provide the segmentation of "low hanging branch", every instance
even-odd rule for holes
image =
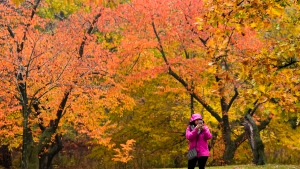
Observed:
[[[168,61],[163,48],[162,43],[160,39],[156,29],[155,24],[153,21],[152,24],[153,30],[155,34],[159,44],[159,48],[158,49],[162,55],[163,58],[165,62],[168,67],[168,73],[178,81],[185,87],[192,97],[196,99],[199,103],[201,103],[204,108],[211,113],[212,117],[213,115],[220,123],[222,120],[222,119],[214,109],[210,106],[199,96],[192,90],[191,89],[186,81],[177,74],[172,70],[171,66]]]
[[[282,65],[278,66],[273,66],[278,68],[276,69],[279,70],[285,68],[286,68],[297,63],[298,62],[300,62],[296,60],[298,59],[291,57],[293,58],[286,59],[285,61],[286,63]]]

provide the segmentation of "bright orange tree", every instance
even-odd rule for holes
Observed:
[[[123,35],[119,51],[124,58],[124,62],[130,63],[134,66],[128,68],[135,77],[146,80],[164,72],[169,74],[181,84],[191,96],[197,100],[211,115],[220,128],[225,146],[222,158],[224,163],[231,163],[236,150],[246,139],[245,134],[239,123],[244,121],[244,115],[254,127],[258,144],[261,145],[261,140],[258,132],[267,126],[274,115],[279,115],[283,112],[292,112],[299,108],[295,102],[299,95],[295,86],[290,92],[284,91],[285,84],[290,82],[281,78],[282,76],[291,77],[291,74],[281,70],[283,63],[276,57],[271,65],[268,53],[273,52],[278,53],[268,46],[267,39],[263,36],[263,32],[272,26],[272,20],[280,15],[274,15],[282,4],[271,1],[231,1],[223,0],[219,1],[173,0],[160,0],[148,1],[134,0],[130,3],[120,6],[118,14],[122,23]],[[264,164],[263,147],[253,149],[255,164]],[[299,72],[299,69],[289,69],[288,65],[282,67]],[[144,61],[139,64],[139,60]],[[297,61],[292,63],[296,65]]]
[[[1,90],[0,104],[1,132],[1,141],[16,147],[22,144],[22,168],[50,168],[53,157],[63,148],[62,139],[68,129],[75,130],[82,136],[95,139],[96,143],[109,145],[109,137],[104,135],[104,131],[109,128],[109,120],[106,116],[108,112],[121,114],[123,110],[132,107],[133,101],[123,93],[125,89],[120,81],[115,81],[119,78],[116,73],[120,60],[115,54],[99,41],[99,32],[108,32],[106,25],[109,10],[99,6],[98,7],[82,4],[81,9],[71,16],[57,15],[55,20],[51,20],[38,15],[39,7],[47,8],[47,4],[39,0],[32,0],[16,5],[7,1],[0,4],[1,18],[0,34]]]

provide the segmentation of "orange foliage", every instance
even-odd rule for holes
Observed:
[[[116,156],[111,160],[118,161],[119,161],[123,163],[126,163],[132,159],[133,157],[130,153],[133,149],[134,144],[136,141],[132,139],[131,140],[127,140],[126,143],[127,144],[119,144],[122,146],[121,150],[118,148],[116,148],[113,150],[117,152],[117,154],[113,156]]]
[[[63,133],[68,132],[68,126],[74,127],[78,131],[98,140],[98,143],[108,144],[110,139],[103,135],[104,131],[110,127],[105,113],[105,109],[115,113],[122,114],[122,110],[129,109],[134,104],[132,99],[122,92],[127,89],[118,80],[116,74],[118,70],[118,66],[121,60],[115,53],[111,52],[98,43],[96,35],[88,31],[97,29],[100,33],[108,31],[104,23],[109,16],[109,9],[104,10],[102,6],[94,7],[89,14],[83,10],[75,14],[64,20],[51,20],[41,17],[36,14],[32,16],[32,8],[28,8],[36,1],[32,0],[32,2],[27,1],[18,8],[8,2],[0,4],[0,11],[5,11],[5,15],[1,15],[0,40],[1,47],[0,52],[1,71],[0,102],[0,117],[3,125],[8,124],[20,123],[21,118],[14,118],[17,110],[29,110],[29,125],[37,139],[41,133],[36,127],[37,124],[42,124],[48,126],[53,119],[58,118],[56,112],[57,111],[65,92],[72,88],[71,94],[63,111],[62,117],[58,132]],[[18,84],[24,84],[26,87],[23,95],[18,88]],[[40,110],[36,111],[32,106],[37,102]],[[18,130],[11,133],[20,133],[20,128],[12,128]],[[5,130],[1,130],[0,135],[5,135]],[[19,106],[26,101],[26,107]],[[40,6],[47,5],[41,2]],[[95,19],[99,14],[99,20]]]

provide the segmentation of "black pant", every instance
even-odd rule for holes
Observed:
[[[198,161],[199,169],[205,169],[206,162],[208,158],[208,156],[201,156],[203,157],[195,158],[193,159],[188,161],[188,169],[194,169],[196,166],[197,161]]]

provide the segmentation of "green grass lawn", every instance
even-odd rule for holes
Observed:
[[[259,166],[251,165],[241,165],[231,166],[227,166],[211,167],[207,167],[205,168],[212,169],[300,169],[300,166],[292,165],[279,165],[274,164],[270,165]]]
[[[294,165],[280,165],[272,164],[268,164],[263,166],[247,165],[240,165],[224,166],[220,166],[208,167],[204,167],[207,169],[300,169],[300,166]],[[170,169],[176,169],[174,168],[167,168]],[[198,167],[194,168],[197,169],[198,169]],[[183,169],[187,169],[185,168],[180,168]],[[177,169],[179,169],[178,167]]]

